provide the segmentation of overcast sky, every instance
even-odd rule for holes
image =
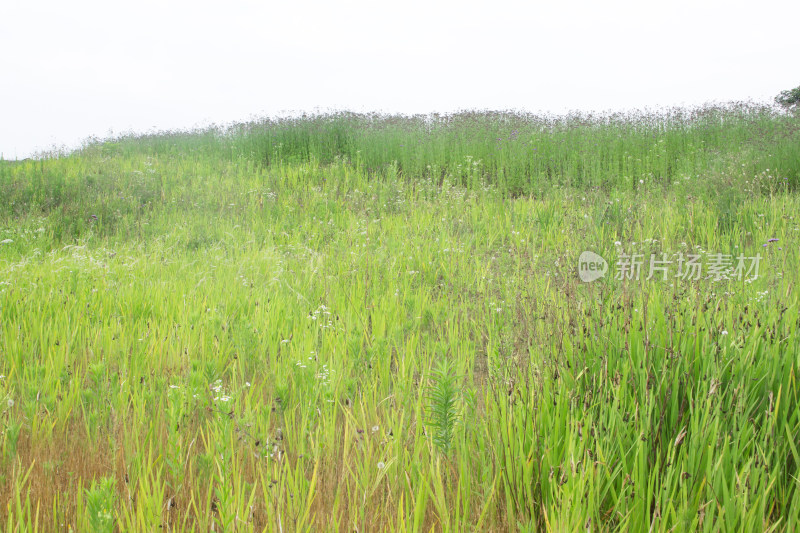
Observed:
[[[779,91],[800,85],[800,4],[797,0],[733,1],[500,1],[280,1],[231,0],[214,2],[154,0],[86,1],[2,0],[0,7],[0,151],[6,159],[21,158],[54,146],[76,147],[88,136],[221,124],[285,112],[342,110],[415,113],[464,109],[517,109],[560,113],[569,110],[614,110],[743,100],[770,101]]]

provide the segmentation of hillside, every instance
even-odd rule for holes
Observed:
[[[800,303],[796,289],[800,264],[800,116],[750,104],[605,115],[544,116],[487,112],[412,117],[347,114],[268,120],[225,128],[124,137],[89,143],[72,154],[0,164],[0,526],[9,530],[141,531],[164,530],[321,531],[721,531],[790,531],[800,520],[800,387]],[[584,281],[584,251],[608,266],[599,279]]]

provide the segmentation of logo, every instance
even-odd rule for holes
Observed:
[[[604,277],[608,270],[608,264],[602,257],[595,253],[588,251],[583,251],[579,257],[578,273],[582,282],[592,282],[600,278]]]

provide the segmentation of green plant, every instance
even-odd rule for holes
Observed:
[[[89,530],[95,533],[110,533],[116,530],[115,508],[116,496],[116,480],[112,477],[105,477],[98,480],[93,480],[90,488],[86,489],[86,516]]]
[[[783,91],[775,98],[775,102],[783,107],[788,108],[793,108],[797,107],[800,102],[800,86],[795,88]]]
[[[461,401],[460,387],[453,367],[446,359],[442,359],[431,373],[426,393],[427,405],[427,429],[434,445],[444,455],[448,455],[451,450],[453,440],[457,425],[460,421]]]
[[[22,429],[22,422],[18,421],[13,421],[8,423],[5,429],[5,448],[6,456],[13,459],[16,456],[20,434]]]

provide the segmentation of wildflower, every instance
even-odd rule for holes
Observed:
[[[379,426],[377,425],[376,425],[372,427],[372,432],[375,433],[379,430]]]
[[[725,336],[728,335],[728,331],[727,330],[723,330],[721,333],[721,335]]]
[[[379,462],[378,461],[377,466],[379,470],[383,470],[385,467],[385,463],[381,462]]]
[[[621,242],[619,241],[615,241],[615,246],[621,246]]]
[[[11,239],[5,239],[1,241],[0,240],[0,245],[5,244],[9,244],[13,243],[13,240]]]
[[[249,382],[245,382],[245,387],[249,387],[247,388],[251,387],[251,383]]]

